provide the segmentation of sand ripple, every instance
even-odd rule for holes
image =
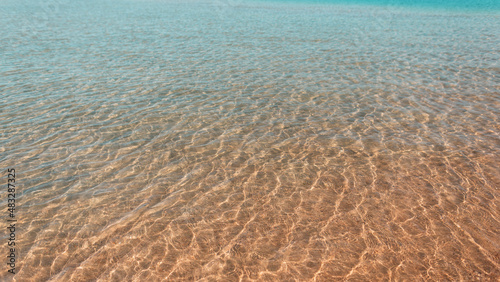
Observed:
[[[500,180],[499,22],[498,14],[435,13],[342,6],[319,9],[315,6],[295,8],[244,5],[238,0],[189,6],[174,3],[141,1],[137,3],[88,5],[56,2],[30,24],[17,20],[37,7],[16,5],[16,17],[0,10],[0,36],[2,57],[8,58],[0,67],[0,133],[0,168],[16,167],[21,194],[18,212],[18,270],[13,281],[158,281],[162,280],[239,281],[342,281],[497,281],[500,276]],[[2,270],[0,280],[12,279]]]

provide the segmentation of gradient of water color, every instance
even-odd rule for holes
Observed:
[[[316,3],[221,1],[27,1],[1,1],[0,5],[0,168],[16,168],[19,193],[17,242],[18,274],[11,276],[2,260],[1,281],[498,281],[500,274],[500,136],[500,16],[497,9],[449,9],[358,2],[354,5]],[[6,225],[6,197],[1,196],[2,225]],[[0,242],[5,258],[7,234],[2,226]]]

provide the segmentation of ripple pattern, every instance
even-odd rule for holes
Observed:
[[[16,167],[20,195],[18,211],[18,273],[14,276],[0,271],[0,280],[28,281],[497,281],[500,277],[500,49],[500,20],[497,12],[438,12],[390,7],[335,5],[264,4],[239,1],[179,2],[159,1],[109,1],[78,3],[55,0],[49,3],[6,1],[0,5],[0,44],[0,120],[0,168]],[[0,205],[8,205],[3,196]],[[9,236],[1,233],[2,242]]]

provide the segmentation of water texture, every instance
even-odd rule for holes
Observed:
[[[18,193],[16,244],[18,258],[15,277],[2,260],[1,281],[498,281],[500,274],[500,16],[497,10],[453,10],[384,5],[227,1],[29,1],[6,1],[0,2],[0,168],[4,171],[2,187],[6,187],[7,168],[15,167]],[[1,256],[7,261],[7,197],[2,195]]]

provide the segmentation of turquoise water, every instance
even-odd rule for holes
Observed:
[[[383,1],[329,2],[205,0],[179,1],[4,1],[0,2],[0,168],[16,168],[17,190],[16,276],[0,271],[1,280],[11,281],[253,281],[496,281],[500,276],[500,220],[499,216],[500,158],[500,16],[497,1],[436,1]],[[6,244],[9,234],[0,233]],[[6,195],[0,205],[7,207]]]
[[[474,11],[487,11],[489,12],[498,11],[500,7],[499,1],[491,0],[460,0],[456,1],[448,0],[275,0],[273,1],[267,1],[267,3],[282,3],[287,4],[291,3],[296,4],[306,4],[337,5],[351,5],[370,6],[368,5],[390,8],[397,8],[426,9],[430,10],[433,9],[455,11],[471,12]],[[237,2],[242,3],[246,1],[242,0],[234,0],[233,3]],[[259,2],[264,3],[264,0]]]

